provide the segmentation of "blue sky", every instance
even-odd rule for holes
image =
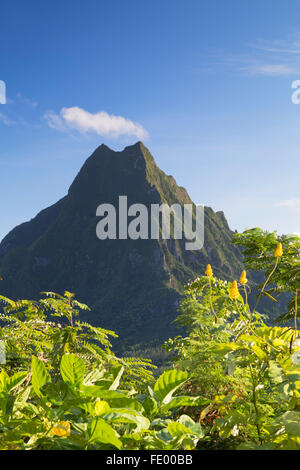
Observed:
[[[300,107],[291,102],[292,82],[300,79],[300,4],[298,0],[225,0],[159,0],[107,0],[12,1],[0,4],[0,80],[5,81],[7,89],[7,104],[0,104],[0,146],[1,216],[0,239],[16,225],[31,218],[40,210],[55,202],[64,195],[85,160],[95,148],[103,142],[117,151],[141,139],[150,149],[160,167],[186,188],[194,201],[224,212],[233,230],[256,226],[285,233],[300,232]]]

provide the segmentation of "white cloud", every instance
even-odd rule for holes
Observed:
[[[100,111],[94,114],[78,107],[72,107],[70,108],[62,108],[59,114],[51,112],[46,113],[44,116],[49,126],[55,129],[60,130],[74,129],[81,133],[93,132],[101,136],[108,136],[117,137],[121,135],[134,136],[140,139],[147,138],[148,132],[140,124],[120,116],[111,115],[104,111]]]
[[[11,126],[15,124],[15,122],[10,119],[4,114],[0,113],[0,121],[4,124],[8,126]]]
[[[60,115],[58,115],[53,112],[49,111],[50,112],[45,113],[43,117],[47,122],[49,126],[50,127],[57,130],[62,131],[66,131],[67,129],[66,125],[65,125],[63,120]]]

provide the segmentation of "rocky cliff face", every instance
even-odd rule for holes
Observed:
[[[1,293],[16,298],[36,298],[42,290],[61,292],[68,290],[75,293],[79,300],[88,304],[92,310],[84,317],[93,323],[117,331],[123,348],[128,344],[161,341],[178,332],[172,323],[175,317],[179,295],[185,282],[203,272],[207,263],[213,264],[215,273],[230,280],[241,270],[241,256],[239,250],[230,244],[232,233],[222,212],[215,213],[211,208],[205,207],[205,244],[201,251],[187,251],[184,247],[184,239],[154,240],[133,239],[99,240],[96,235],[96,227],[99,219],[96,215],[96,208],[104,202],[118,207],[120,195],[127,195],[128,205],[140,203],[148,207],[152,204],[193,204],[185,189],[177,185],[175,179],[159,169],[149,151],[141,142],[116,153],[103,144],[88,158],[70,187],[67,196],[38,214],[34,219],[15,228],[5,237],[0,245],[0,271],[4,279],[1,283]]]

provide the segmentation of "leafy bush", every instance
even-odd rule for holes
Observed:
[[[211,265],[207,266],[206,273],[186,286],[185,293],[180,304],[177,322],[186,327],[189,336],[170,339],[165,345],[165,349],[174,356],[172,364],[155,380],[152,373],[153,366],[150,361],[133,357],[119,358],[112,352],[109,340],[115,333],[78,321],[76,317],[86,306],[78,302],[69,291],[62,296],[51,293],[39,301],[13,301],[4,297],[0,298],[5,307],[1,319],[0,339],[5,343],[7,359],[1,366],[0,379],[0,449],[145,449],[150,450],[211,449],[300,449],[300,341],[297,322],[298,312],[300,241],[299,237],[285,237],[255,229],[234,236],[234,242],[244,246],[246,268],[262,271],[266,278],[260,282],[256,303],[251,307],[248,301],[253,282],[248,281],[246,270],[242,272],[239,281],[228,282],[215,277]],[[288,292],[291,298],[287,312],[282,312],[282,318],[293,323],[289,326],[268,326],[258,310],[261,299],[266,296],[274,302],[284,292]],[[184,394],[177,394],[180,387]]]
[[[192,449],[204,434],[200,425],[184,414],[173,419],[174,411],[184,406],[207,404],[208,400],[198,396],[173,396],[174,392],[189,379],[188,373],[173,369],[164,372],[155,382],[151,370],[153,366],[148,360],[135,358],[117,358],[110,349],[109,336],[116,336],[112,332],[75,320],[80,310],[88,307],[75,300],[73,294],[66,292],[64,296],[48,293],[46,298],[38,302],[25,300],[16,302],[1,296],[6,312],[0,317],[4,325],[1,330],[1,339],[5,342],[7,359],[6,363],[2,364],[0,376],[0,449]],[[61,323],[52,322],[50,316],[58,316]]]
[[[210,404],[200,413],[200,422],[206,430],[206,437],[198,444],[198,448],[267,449],[300,449],[300,341],[297,327],[298,305],[298,290],[300,286],[300,238],[293,236],[276,237],[276,233],[269,233],[256,228],[235,236],[234,242],[243,246],[247,268],[264,271],[266,277],[259,286],[260,290],[254,307],[250,308],[248,301],[250,289],[245,270],[241,275],[240,282],[234,281],[232,283],[215,278],[209,265],[205,275],[192,282],[185,288],[185,295],[180,304],[180,314],[177,321],[186,326],[190,332],[189,337],[170,339],[165,345],[167,350],[176,352],[175,362],[177,368],[187,370],[193,376],[187,390],[194,393],[199,393],[210,400]],[[289,306],[289,311],[282,317],[293,320],[293,327],[267,326],[261,314],[257,311],[261,298],[266,295],[275,301],[277,296],[288,291],[292,297]]]

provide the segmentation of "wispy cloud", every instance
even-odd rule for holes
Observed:
[[[49,111],[45,113],[43,117],[46,121],[49,127],[56,130],[63,131],[67,131],[68,129],[62,117],[59,115],[51,111]]]
[[[258,39],[255,43],[248,45],[252,48],[271,53],[280,54],[296,55],[300,55],[300,36],[298,32],[296,35],[289,39],[279,40],[274,40]]]
[[[279,76],[283,76],[292,75],[300,72],[300,67],[293,67],[289,65],[284,64],[266,63],[258,63],[256,64],[250,64],[241,68],[241,70],[245,71],[251,75],[257,75],[274,77]]]
[[[252,43],[244,44],[244,52],[237,54],[227,54],[223,52],[220,58],[220,63],[247,75],[255,76],[278,77],[295,75],[300,73],[300,32],[289,38],[280,40],[274,40],[258,39]]]
[[[16,96],[19,101],[28,106],[32,108],[34,108],[38,106],[38,104],[37,102],[23,96],[21,92],[18,92]]]
[[[15,124],[15,121],[12,120],[5,115],[6,114],[0,113],[0,122],[7,126],[11,126]]]
[[[148,137],[148,133],[141,124],[132,121],[126,118],[109,114],[103,110],[93,114],[79,107],[72,107],[70,108],[62,108],[59,114],[52,112],[47,112],[44,117],[50,127],[62,131],[70,129],[76,130],[81,133],[93,132],[101,136],[108,136],[117,137],[121,135],[134,136],[138,138],[143,139]]]
[[[281,207],[297,210],[300,210],[300,198],[293,198],[295,199],[290,199],[281,201],[276,204],[276,206]]]

